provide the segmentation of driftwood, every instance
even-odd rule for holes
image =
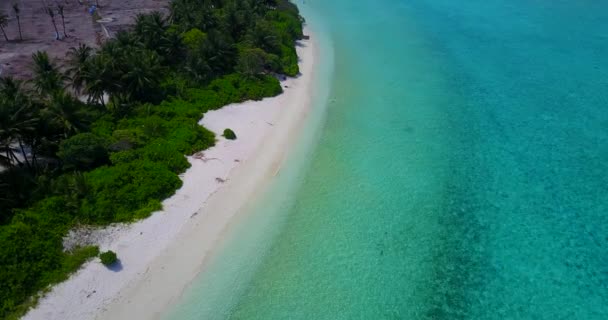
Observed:
[[[193,157],[194,159],[201,160],[206,163],[208,161],[212,160],[216,160],[222,162],[222,160],[218,158],[206,158],[203,152],[199,152],[193,155]]]

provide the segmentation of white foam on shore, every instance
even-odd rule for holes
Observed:
[[[204,151],[204,157],[187,157],[192,166],[182,177],[184,185],[170,198],[163,202],[164,209],[141,221],[130,225],[112,226],[92,233],[101,235],[96,238],[101,250],[114,250],[122,263],[111,271],[96,259],[86,264],[68,280],[54,287],[40,302],[38,306],[27,313],[24,319],[29,320],[55,319],[70,320],[97,319],[156,319],[178,299],[183,290],[202,269],[207,257],[221,239],[234,217],[260,193],[280,169],[289,145],[299,133],[311,107],[314,63],[316,56],[315,39],[302,41],[298,48],[301,76],[281,81],[285,93],[277,97],[231,105],[205,114],[201,124],[220,135],[226,127],[234,130],[238,138],[232,141],[219,137],[216,146]]]

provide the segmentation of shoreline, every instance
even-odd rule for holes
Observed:
[[[91,231],[102,251],[111,250],[116,251],[121,263],[109,270],[96,259],[87,263],[67,280],[53,287],[23,318],[28,320],[49,319],[158,319],[179,298],[186,287],[204,268],[204,264],[223,238],[227,230],[278,173],[291,143],[300,131],[311,109],[314,65],[317,53],[315,39],[313,34],[311,39],[300,41],[297,47],[300,64],[300,76],[281,81],[284,93],[276,97],[225,106],[218,110],[207,112],[199,123],[219,135],[216,146],[187,158],[192,165],[182,176],[183,185],[173,196],[163,201],[163,209],[147,218],[129,225],[113,225],[102,229]],[[237,140],[227,140],[220,135],[226,127],[235,130]],[[305,33],[310,35],[310,30],[305,27]]]

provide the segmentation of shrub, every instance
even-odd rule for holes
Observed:
[[[199,120],[202,116],[202,110],[196,104],[186,101],[179,99],[172,99],[164,102],[154,108],[154,113],[163,118],[168,119],[176,117],[181,117]]]
[[[113,143],[109,148],[113,151],[117,151],[128,150],[133,148],[138,147],[144,144],[146,140],[146,136],[141,128],[136,128],[132,129],[124,129],[116,130],[112,133],[112,137]]]
[[[101,263],[108,267],[116,263],[118,260],[116,253],[112,251],[108,251],[101,253],[99,256],[101,260]]]
[[[112,154],[110,158],[113,164],[128,163],[136,160],[145,159],[164,164],[167,168],[176,173],[181,173],[191,166],[190,165],[183,153],[177,150],[176,146],[163,139],[158,139],[151,142],[146,146],[140,149],[123,151]]]
[[[10,312],[27,310],[27,298],[52,284],[65,280],[69,274],[77,270],[80,265],[90,257],[97,255],[96,247],[87,247],[78,249],[71,253],[65,253],[62,249],[62,237],[70,228],[70,221],[69,210],[64,200],[59,197],[50,197],[36,203],[30,209],[18,210],[10,225],[0,226],[0,283],[2,287],[0,291],[0,318],[4,319]]]
[[[81,133],[74,136],[61,142],[57,156],[63,161],[64,169],[90,169],[107,163],[108,159],[108,154],[105,146],[106,140],[92,133]]]
[[[192,89],[188,90],[188,98],[196,104],[201,106],[201,111],[205,112],[209,110],[217,109],[227,104],[241,102],[248,100],[261,100],[267,97],[272,97],[282,93],[282,88],[278,80],[274,77],[265,75],[252,78],[248,78],[240,74],[231,74],[212,81],[206,89]]]
[[[197,123],[198,117],[195,119],[197,120],[184,118],[175,118],[168,122],[169,133],[166,138],[169,144],[174,147],[183,154],[191,154],[195,152],[209,148],[215,144],[215,134],[201,126]]]
[[[139,159],[128,163],[120,163],[111,167],[101,167],[85,174],[86,181],[90,191],[84,200],[79,213],[84,222],[95,223],[106,223],[116,221],[124,222],[143,217],[152,212],[151,210],[145,214],[139,210],[149,205],[151,200],[164,199],[172,194],[183,184],[177,175],[169,170],[166,165],[145,159]]]
[[[235,140],[237,138],[236,135],[233,130],[226,128],[223,132],[223,136],[227,139],[231,140]]]

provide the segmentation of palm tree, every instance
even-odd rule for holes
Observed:
[[[158,87],[162,78],[163,69],[160,63],[159,56],[153,51],[144,50],[139,52],[131,52],[126,58],[126,62],[129,67],[122,75],[120,79],[121,87],[120,94],[127,100],[133,99],[143,101],[149,96],[154,95],[155,91]]]
[[[37,121],[27,97],[23,92],[21,82],[9,77],[0,78],[0,151],[1,149],[0,161],[11,166],[16,164],[20,165],[23,164],[15,154],[15,150],[17,146],[20,148],[23,160],[28,168],[33,168],[26,153],[24,143],[24,137],[29,133],[34,132]]]
[[[67,71],[72,83],[72,86],[79,95],[82,89],[85,84],[85,78],[90,59],[93,53],[93,49],[87,45],[82,43],[76,48],[74,47],[70,48],[67,54],[69,67]]]
[[[162,39],[167,28],[167,23],[161,12],[155,11],[149,14],[137,14],[135,21],[134,32],[142,43],[149,49],[154,50]]]
[[[256,22],[254,27],[248,35],[248,40],[254,45],[252,46],[258,47],[269,53],[277,54],[281,54],[281,38],[277,31],[273,28],[271,24],[263,20]]]
[[[20,8],[18,3],[16,1],[14,4],[13,2],[12,8],[15,14],[17,21],[18,25],[19,37],[21,41],[23,41],[21,29],[20,20]]]
[[[166,62],[171,65],[180,64],[185,57],[186,53],[186,47],[184,44],[181,34],[174,30],[165,32],[163,39],[158,49],[156,50],[159,55],[161,55]]]
[[[64,6],[60,4],[57,4],[57,7],[59,15],[61,16],[63,29],[64,35],[67,39],[69,37],[66,32],[65,20],[64,13]]]
[[[89,102],[95,102],[100,104],[105,108],[104,96],[106,92],[111,84],[110,74],[108,66],[108,59],[105,58],[105,54],[98,54],[91,57],[89,60],[82,76],[84,83],[84,91],[89,97]]]
[[[44,97],[49,97],[59,91],[63,91],[63,82],[65,77],[63,76],[51,61],[47,53],[43,51],[39,51],[33,54],[33,84],[38,93]]]
[[[51,7],[47,7],[45,11],[49,16],[51,19],[53,25],[56,32],[56,40],[59,40],[60,37],[59,34],[56,24],[55,17],[55,13]]]
[[[209,32],[208,41],[205,42],[204,50],[204,54],[212,70],[217,76],[231,71],[236,61],[238,53],[236,47],[230,38],[217,31]]]
[[[73,98],[73,97],[64,91],[60,91],[55,93],[45,109],[41,110],[41,115],[55,127],[63,132],[63,138],[66,138],[73,134],[80,132],[85,128],[85,124],[81,121],[84,117],[84,109],[81,103]]]
[[[4,28],[8,25],[8,14],[7,16],[4,12],[0,11],[0,29],[2,32],[6,41],[8,42],[9,40],[6,33]]]

